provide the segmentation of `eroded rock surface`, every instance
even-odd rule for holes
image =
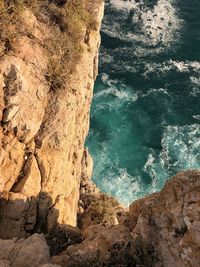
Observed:
[[[82,22],[78,40],[71,38],[77,38],[77,33],[73,32],[74,22],[67,28],[70,37],[74,42],[74,47],[78,41],[82,50],[77,52],[73,48],[74,64],[74,69],[66,68],[69,73],[62,73],[57,56],[65,52],[59,50],[60,46],[54,46],[54,41],[61,42],[65,24],[61,25],[56,20],[56,16],[61,16],[62,8],[66,1],[59,4],[55,1],[43,1],[44,3],[39,10],[32,11],[32,6],[27,8],[16,6],[17,12],[17,19],[8,23],[12,12],[15,12],[15,7],[6,7],[2,12],[6,16],[1,25],[3,31],[6,24],[8,30],[5,34],[14,32],[16,36],[12,37],[12,48],[10,42],[11,37],[5,41],[3,35],[0,46],[3,50],[0,59],[0,187],[1,201],[0,238],[24,237],[36,231],[47,231],[54,227],[56,223],[76,226],[80,183],[84,153],[84,144],[89,125],[89,114],[94,82],[97,74],[98,58],[98,51],[100,40],[99,32],[100,24],[103,14],[103,1],[83,1],[87,4],[82,7],[89,9],[95,19],[90,29]],[[75,53],[79,54],[79,58],[75,57]],[[70,4],[75,5],[72,0]],[[7,14],[7,10],[12,10]]]
[[[135,202],[130,207],[130,217],[133,240],[137,240],[140,244],[142,249],[150,248],[152,260],[155,266],[172,266],[176,267],[183,266],[199,266],[200,258],[200,177],[200,171],[189,171],[180,173],[176,176],[167,182],[163,190],[160,192]],[[135,248],[133,248],[133,255],[135,252]]]
[[[26,267],[31,266],[35,267],[50,266],[52,266],[47,264],[52,264],[52,262],[49,253],[49,249],[46,243],[46,241],[43,235],[35,234],[25,240],[23,239],[16,240],[18,239],[8,240],[0,240],[0,266],[5,267],[9,266],[14,267],[14,266],[19,267]]]
[[[200,218],[200,171],[187,171],[179,174],[167,182],[163,190],[159,192],[134,202],[130,207],[129,214],[129,225],[126,223],[115,225],[102,224],[90,226],[83,231],[84,239],[82,243],[76,245],[70,246],[58,256],[53,257],[54,262],[64,267],[69,266],[117,266],[166,267],[181,267],[185,266],[195,267],[199,267],[200,257],[199,251],[200,245],[200,230],[199,226]]]

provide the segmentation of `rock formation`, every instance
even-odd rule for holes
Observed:
[[[46,241],[43,235],[35,234],[25,240],[21,239],[22,240],[0,240],[0,248],[1,246],[0,255],[0,266],[6,266],[4,267],[15,266],[25,266],[23,267],[30,266],[37,266],[44,267],[51,266],[52,263],[49,253],[49,249],[46,243]],[[55,266],[57,265],[52,265],[53,266],[57,267]]]
[[[198,267],[200,260],[200,171],[187,171],[179,174],[167,182],[164,188],[161,192],[156,193],[136,201],[131,204],[128,215],[129,219],[118,225],[99,224],[90,226],[83,232],[84,240],[79,244],[70,246],[58,256],[53,256],[53,261],[62,266],[127,266],[158,267],[162,266],[167,267],[180,267],[185,266]]]
[[[76,226],[76,222],[83,157],[85,157],[84,146],[85,139],[88,132],[90,107],[94,82],[97,74],[98,60],[98,50],[100,41],[99,28],[103,13],[103,1],[75,1],[46,1],[40,6],[39,1],[35,1],[37,5],[22,3],[22,6],[13,1],[13,5],[6,4],[7,1],[1,1],[1,10],[4,16],[1,20],[0,27],[2,31],[0,67],[0,118],[1,122],[0,131],[0,175],[1,209],[0,232],[1,238],[11,238],[17,236],[25,237],[35,231],[49,231],[56,223]],[[7,32],[3,32],[3,27],[7,27]],[[12,35],[14,29],[16,37]]]
[[[0,266],[24,267],[83,266],[100,266],[182,267],[186,266],[199,267],[200,253],[200,171],[183,172],[169,180],[162,191],[136,201],[127,210],[114,199],[103,193],[90,181],[93,163],[88,151],[83,145],[88,132],[90,107],[94,82],[97,74],[100,24],[103,14],[103,2],[99,0],[66,0],[22,1],[16,0],[8,1],[0,0],[0,169]]]

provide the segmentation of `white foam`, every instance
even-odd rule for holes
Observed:
[[[115,96],[121,99],[127,98],[129,97],[127,93],[128,92],[122,91],[121,91],[118,89],[114,87],[110,87],[104,90],[102,90],[95,94],[94,97],[95,99],[102,96],[111,95]]]
[[[188,64],[187,64],[183,62],[179,62],[173,61],[171,60],[170,62],[174,65],[179,72],[188,72],[189,71],[188,68]]]
[[[155,89],[150,88],[147,92],[148,93],[145,93],[139,94],[139,97],[147,97],[152,94],[156,94],[156,95],[160,93],[161,94],[169,95],[167,91],[168,90],[163,88]]]
[[[187,72],[191,71],[198,72],[200,71],[200,62],[194,61],[187,61],[183,62],[183,61],[178,62],[176,61],[170,60],[169,63],[170,64],[175,67],[176,67],[176,69],[180,72]]]
[[[151,77],[153,73],[159,75],[166,75],[169,71],[174,70],[181,73],[188,73],[192,72],[192,74],[190,78],[191,82],[196,83],[198,84],[200,79],[199,77],[200,73],[200,62],[194,61],[178,61],[168,60],[170,61],[165,61],[161,63],[149,63],[145,64],[145,71],[143,75],[148,78],[148,77],[152,78]],[[196,75],[198,76],[193,76]]]
[[[138,97],[138,94],[133,92],[133,91],[124,84],[123,83],[118,81],[119,80],[114,80],[109,78],[109,75],[108,75],[104,73],[101,75],[101,79],[105,86],[105,89],[101,90],[94,94],[94,99],[96,99],[103,96],[111,95],[117,97],[120,101],[120,99],[126,101],[133,102],[137,101]],[[121,104],[123,103],[121,102],[120,102]]]
[[[166,44],[172,41],[173,41],[174,32],[180,27],[180,21],[176,15],[176,11],[173,6],[171,1],[161,0],[159,0],[152,10],[148,10],[147,12],[142,12],[143,27],[142,27],[145,34],[149,35],[150,39],[151,37],[152,44],[156,44],[160,42],[164,44]]]
[[[130,1],[132,0],[122,1],[124,0],[111,0],[112,7],[113,7],[119,10],[126,10],[130,11],[131,9],[135,8],[137,4],[136,3],[134,0]]]
[[[166,47],[170,46],[170,44],[178,41],[179,37],[178,33],[182,23],[181,19],[178,18],[177,13],[172,1],[160,0],[154,5],[153,9],[150,9],[145,1],[140,1],[140,3],[137,3],[133,0],[111,0],[111,7],[121,12],[114,17],[108,15],[104,18],[103,31],[112,37],[119,38],[124,41],[135,42],[133,41],[141,42],[146,45],[155,46],[161,44]],[[131,29],[127,32],[124,28],[123,22],[127,21],[128,16],[132,16],[132,26],[132,31]],[[137,56],[141,54],[147,53],[151,53],[152,51],[147,49],[143,49],[139,46],[137,46]],[[153,53],[157,52],[158,53],[164,49],[161,47],[157,48],[155,47]]]
[[[148,167],[152,165],[155,160],[154,156],[151,154],[149,154],[147,161],[144,166],[144,170],[147,170]]]
[[[173,169],[173,168],[181,170],[185,169],[198,168],[200,165],[200,153],[199,155],[200,147],[200,124],[191,124],[193,125],[177,126],[167,126],[165,129],[162,140],[162,145],[163,149],[160,155],[164,167],[168,169]]]
[[[200,120],[200,115],[195,115],[192,117],[196,119],[196,120]]]
[[[200,71],[199,74],[197,72],[196,76],[190,76],[190,80],[192,84],[192,87],[193,85],[191,92],[190,90],[190,95],[194,96],[192,97],[197,97],[200,93]]]
[[[108,83],[109,81],[109,75],[105,73],[102,73],[101,76],[101,78],[104,83]]]
[[[112,173],[108,174],[110,175],[104,179],[104,185],[107,190],[108,193],[113,194],[114,192],[115,197],[127,206],[133,201],[138,198],[138,195],[141,191],[141,186],[140,177],[134,177],[129,174],[126,169],[120,168],[117,170],[119,171],[119,175],[118,176],[112,177]]]
[[[156,191],[163,186],[164,181],[177,172],[182,170],[198,168],[200,167],[200,124],[193,124],[192,125],[178,126],[168,126],[164,127],[164,130],[162,140],[161,139],[162,150],[159,156],[157,157],[154,150],[150,153],[146,162],[143,169],[152,179],[150,188],[148,188],[148,193],[152,193]],[[196,115],[195,118],[200,120],[200,115]]]

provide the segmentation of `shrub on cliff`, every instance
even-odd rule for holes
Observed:
[[[81,232],[76,228],[69,226],[66,225],[61,227],[56,227],[53,229],[51,231],[46,238],[50,251],[50,255],[52,256],[60,254],[63,251],[69,246],[75,244],[77,244],[83,241],[83,238]]]

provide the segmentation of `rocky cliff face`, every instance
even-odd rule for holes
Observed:
[[[167,267],[184,267],[182,266],[198,267],[200,260],[200,171],[189,171],[180,173],[167,182],[163,190],[159,192],[134,202],[130,207],[128,214],[128,219],[122,223],[117,225],[99,224],[90,226],[83,231],[84,240],[79,244],[70,246],[58,256],[53,256],[53,261],[62,266],[127,266],[158,267],[162,266]]]
[[[0,120],[0,239],[0,266],[30,267],[75,266],[102,266],[181,267],[185,266],[200,267],[200,171],[190,171],[179,174],[167,182],[162,191],[134,202],[129,209],[125,209],[114,199],[100,192],[90,180],[92,169],[92,160],[84,144],[89,125],[89,115],[93,86],[97,73],[100,23],[103,15],[103,2],[99,0],[95,1],[64,0],[40,1],[0,1]]]
[[[31,266],[40,267],[49,266],[75,267],[80,266],[85,267],[93,266],[99,267],[103,266],[160,267],[160,266],[167,267],[198,267],[200,260],[200,229],[199,225],[200,219],[200,171],[189,171],[180,173],[167,182],[163,190],[159,192],[134,202],[130,207],[129,211],[121,222],[110,221],[101,215],[110,217],[113,213],[116,207],[116,203],[111,202],[108,198],[100,198],[97,192],[93,194],[104,207],[99,214],[96,206],[96,220],[88,225],[88,221],[81,221],[85,226],[82,231],[74,228],[65,227],[60,230],[56,230],[47,236],[47,242],[50,247],[51,258],[43,235],[34,234],[27,239],[0,240],[0,266],[9,266],[26,267]]]
[[[24,236],[35,231],[45,231],[53,227],[56,222],[76,226],[76,218],[79,196],[79,191],[84,153],[84,142],[88,132],[90,107],[94,82],[97,74],[98,58],[98,50],[100,41],[99,32],[100,23],[103,15],[103,1],[45,1],[40,5],[35,1],[32,7],[24,1],[20,6],[16,0],[10,5],[1,0],[1,12],[4,16],[0,22],[0,27],[2,35],[1,42],[0,75],[0,180],[1,204],[0,237],[9,238],[16,236]],[[93,21],[89,21],[91,13]],[[81,14],[76,14],[80,8]],[[7,27],[7,32],[4,32],[4,27]]]

